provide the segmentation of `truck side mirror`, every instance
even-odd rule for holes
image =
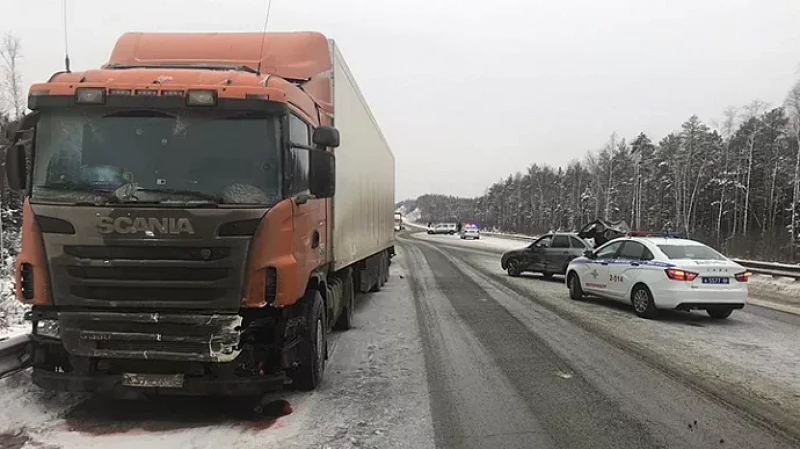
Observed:
[[[310,194],[317,198],[329,198],[334,196],[335,192],[335,157],[333,153],[322,150],[310,150],[309,185]]]
[[[27,188],[27,175],[26,152],[26,144],[22,142],[18,142],[6,149],[5,162],[7,179],[10,187],[15,190],[23,190]]]
[[[312,137],[313,144],[319,147],[328,148],[326,147],[335,148],[340,145],[340,135],[337,129],[332,127],[323,125],[314,129]]]

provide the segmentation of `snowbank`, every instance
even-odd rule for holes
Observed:
[[[793,278],[781,277],[774,277],[766,275],[753,275],[750,279],[748,288],[750,297],[756,299],[763,299],[783,305],[792,310],[783,310],[796,313],[800,312],[800,283]]]

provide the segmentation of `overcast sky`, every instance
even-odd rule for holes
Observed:
[[[270,30],[318,30],[337,40],[343,53],[394,152],[397,163],[397,200],[432,192],[474,197],[490,184],[535,162],[559,166],[603,145],[613,131],[629,140],[642,130],[657,140],[694,113],[709,123],[719,118],[725,106],[746,104],[757,98],[777,106],[800,73],[800,0],[487,0],[273,0]],[[106,61],[117,37],[125,31],[260,31],[267,0],[69,0],[69,38],[73,70],[95,68]],[[22,39],[24,78],[26,84],[43,81],[63,66],[62,0],[0,0],[1,32],[10,32]]]

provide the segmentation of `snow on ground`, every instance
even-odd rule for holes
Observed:
[[[418,233],[413,236],[421,240],[450,245],[495,252],[503,252],[524,247],[530,244],[530,242],[494,237],[482,235],[479,240],[463,240],[457,235],[430,235],[422,233]]]
[[[577,302],[569,299],[567,289],[562,280],[546,281],[534,275],[512,278],[505,276],[494,257],[474,254],[467,259],[468,263],[458,265],[461,269],[473,273],[476,277],[503,289],[495,276],[501,276],[501,280],[529,292],[532,301],[546,304],[571,316],[590,327],[657,359],[685,375],[743,390],[765,401],[777,410],[800,414],[800,348],[797,323],[785,322],[742,311],[735,312],[729,319],[721,321],[710,319],[705,313],[664,311],[658,320],[645,320],[637,317],[629,306],[611,301],[592,298]]]
[[[134,401],[116,401],[87,395],[46,393],[31,384],[28,373],[21,373],[0,382],[0,396],[4,405],[0,410],[0,448],[9,446],[26,449],[59,448],[180,448],[189,449],[232,447],[239,449],[280,447],[284,449],[327,448],[425,449],[434,447],[430,403],[420,337],[412,295],[406,281],[403,255],[401,251],[393,260],[390,280],[380,292],[360,296],[357,300],[355,327],[348,331],[330,335],[330,357],[324,381],[319,389],[310,393],[290,391],[268,395],[264,400],[272,411],[265,417],[252,415],[252,405],[239,401],[223,401],[218,399],[165,397]],[[287,401],[292,410],[284,408],[282,401]]]
[[[14,282],[10,276],[6,275],[0,278],[0,340],[24,333],[29,332],[29,327],[24,320],[24,314],[27,309],[27,307],[19,302],[15,299]]]
[[[748,286],[751,296],[764,297],[777,301],[800,310],[800,283],[793,278],[781,277],[774,277],[766,275],[752,275]]]
[[[800,315],[800,282],[793,278],[781,277],[776,278],[768,275],[753,275],[749,286],[750,300],[755,305],[771,308],[779,311]],[[480,240],[461,240],[458,235],[453,236],[445,235],[430,235],[418,232],[413,234],[414,238],[426,241],[498,253],[521,248],[531,243],[527,241],[505,236],[496,237],[503,234],[482,235]],[[423,226],[418,229],[425,229]]]

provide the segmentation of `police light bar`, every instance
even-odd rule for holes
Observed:
[[[676,238],[683,238],[683,232],[665,232],[643,231],[631,231],[629,236],[638,237],[653,237]]]

